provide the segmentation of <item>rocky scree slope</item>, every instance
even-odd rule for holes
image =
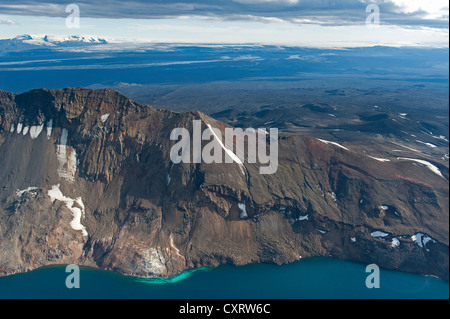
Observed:
[[[279,135],[279,169],[274,175],[261,175],[257,164],[174,164],[170,159],[170,149],[175,142],[170,140],[170,132],[178,126],[192,132],[193,120],[201,120],[203,129],[208,125],[222,131],[228,126],[198,112],[177,113],[140,105],[112,90],[93,90],[78,88],[59,90],[40,89],[21,94],[0,91],[0,276],[31,270],[46,265],[71,263],[92,266],[134,276],[170,276],[195,267],[211,267],[226,263],[238,265],[261,262],[282,264],[313,256],[332,256],[336,258],[377,264],[381,267],[448,278],[448,248],[449,243],[448,218],[448,168],[441,168],[441,176],[424,166],[410,161],[384,162],[352,153],[350,149],[306,136]]]

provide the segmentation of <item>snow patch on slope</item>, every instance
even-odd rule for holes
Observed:
[[[321,139],[317,139],[323,143],[327,144],[331,144],[346,150],[349,151],[350,151],[349,149],[335,142],[333,142]]]
[[[238,203],[238,207],[240,211],[240,217],[241,219],[246,218],[248,218],[248,213],[247,215],[246,207],[245,203]]]
[[[50,139],[52,133],[53,121],[52,119],[48,121],[47,124],[47,138]]]
[[[402,160],[413,161],[424,165],[428,167],[431,171],[440,176],[444,178],[444,177],[438,167],[437,167],[429,162],[428,162],[424,160],[417,159],[405,158],[400,157],[397,159]]]
[[[388,236],[390,234],[380,231],[375,231],[371,233],[371,236],[375,238],[384,237]]]
[[[29,131],[29,127],[27,125],[25,128],[24,126],[22,133],[24,136],[27,135],[28,131]]]
[[[399,246],[400,245],[400,241],[396,238],[394,238],[396,237],[392,238],[391,247],[394,248]]]
[[[63,128],[57,147],[57,158],[59,162],[59,166],[57,171],[59,176],[70,182],[74,182],[75,175],[77,168],[76,164],[77,164],[76,152],[71,146],[67,146],[68,134],[68,130]]]
[[[374,157],[372,156],[367,156],[378,161],[383,162],[390,162],[390,159],[386,159]]]
[[[42,131],[44,127],[44,124],[42,124],[38,126],[31,126],[30,131],[30,135],[32,139],[36,139],[40,134]]]
[[[411,239],[415,242],[416,242],[419,247],[424,248],[428,251],[429,251],[429,249],[425,247],[428,242],[436,243],[436,241],[430,237],[422,233],[417,233],[413,235],[412,234]]]
[[[218,137],[213,129],[210,124],[206,123],[206,124],[210,130],[216,140],[222,148],[235,162],[239,164],[239,167],[243,175],[245,175],[245,173],[243,167],[244,167],[243,163],[236,154],[235,155],[232,151],[225,147],[225,146],[219,137]]]
[[[73,219],[70,223],[70,226],[75,230],[81,230],[84,237],[88,235],[85,227],[81,223],[81,217],[85,215],[85,207],[81,197],[74,199],[64,196],[60,189],[60,184],[54,186],[48,191],[48,195],[53,203],[56,199],[57,200],[64,202],[66,206],[72,213]],[[76,204],[81,208],[73,206]]]
[[[425,142],[418,140],[416,140],[416,142],[426,145],[429,147],[433,148],[437,148],[437,146],[431,143]]]
[[[110,116],[109,112],[108,114],[105,114],[101,116],[101,119],[102,123],[105,123],[109,117]]]
[[[33,195],[34,196],[38,193],[34,192],[32,192],[38,189],[37,187],[28,187],[27,189],[21,190],[18,189],[16,192],[16,195],[20,197],[21,196],[25,193],[29,193]]]

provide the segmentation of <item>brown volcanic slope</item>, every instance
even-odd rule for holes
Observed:
[[[245,163],[244,175],[238,164],[175,164],[170,161],[170,132],[176,127],[192,128],[192,120],[197,119],[223,131],[226,125],[200,113],[194,112],[181,114],[140,105],[112,90],[65,89],[61,90],[35,90],[21,94],[0,92],[0,276],[31,270],[45,265],[74,263],[107,269],[134,276],[169,276],[191,268],[229,263],[239,265],[258,262],[285,263],[312,256],[326,256],[377,264],[382,267],[448,278],[449,202],[448,169],[440,176],[425,166],[409,161],[382,162],[310,137],[279,135],[279,169],[275,175],[259,175],[259,165]],[[245,204],[248,217],[241,218],[239,204]]]

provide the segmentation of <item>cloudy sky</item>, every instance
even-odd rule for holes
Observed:
[[[11,38],[21,34],[79,35],[104,37],[111,41],[148,42],[219,43],[254,43],[324,47],[343,47],[377,45],[388,45],[395,46],[410,45],[448,47],[449,27],[449,15],[448,2],[444,0],[196,0],[192,1],[178,0],[148,0],[120,1],[116,0],[96,1],[48,1],[22,0],[12,1],[0,0],[0,39]],[[79,9],[80,20],[79,28],[67,28],[67,19],[74,11],[66,11],[67,5],[75,3]],[[69,26],[74,26],[75,20],[69,20]]]

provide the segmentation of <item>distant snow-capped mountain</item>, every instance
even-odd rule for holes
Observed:
[[[89,36],[71,35],[34,35],[24,34],[11,39],[6,39],[0,40],[0,49],[5,50],[16,50],[29,49],[36,48],[36,46],[45,47],[68,47],[89,45],[96,44],[108,44],[107,40],[103,38]]]

